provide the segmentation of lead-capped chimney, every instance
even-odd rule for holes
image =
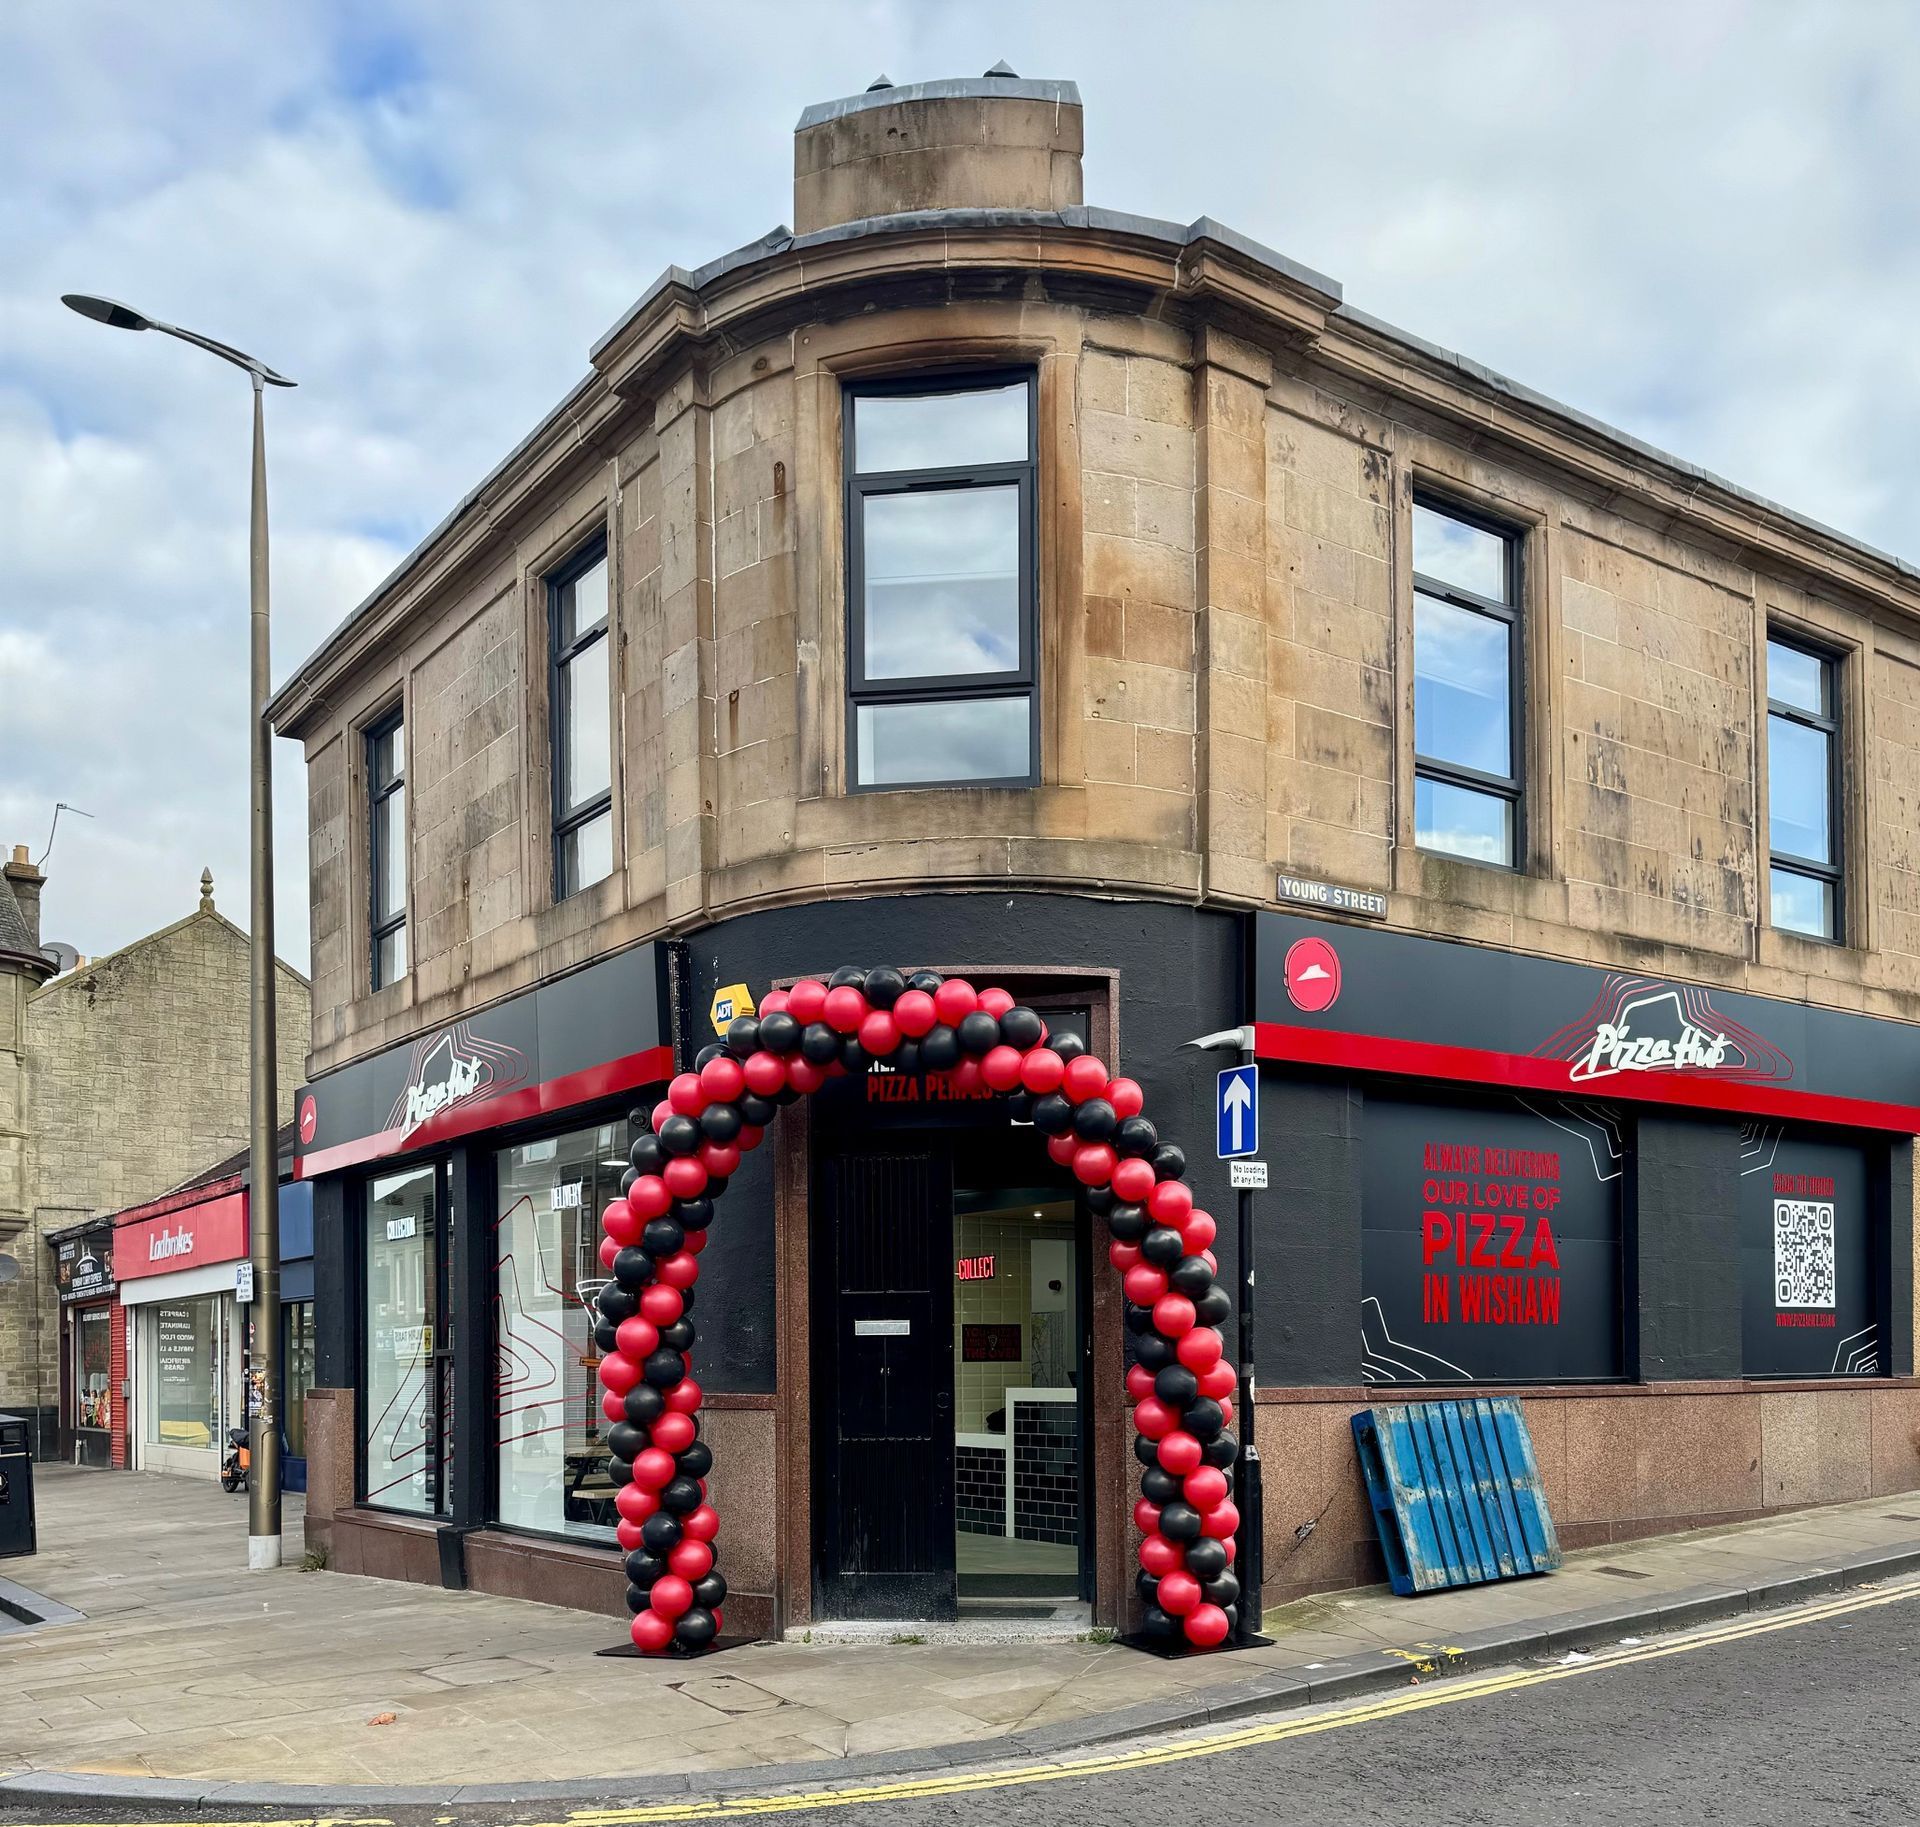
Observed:
[[[1072,81],[1021,79],[1002,62],[982,77],[893,86],[883,77],[863,94],[808,107],[795,132],[794,229],[802,234],[872,217],[943,208],[1056,210],[1082,203],[1082,103]]]

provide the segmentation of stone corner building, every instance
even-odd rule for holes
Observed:
[[[876,90],[805,111],[796,133],[793,224],[694,270],[671,267],[591,350],[591,371],[291,678],[271,714],[307,750],[312,830],[315,1073],[298,1112],[322,1293],[308,1529],[342,1567],[622,1607],[593,1371],[594,1213],[619,1184],[630,1108],[701,1049],[743,996],[845,963],[927,965],[1007,985],[1140,1081],[1217,1216],[1235,1208],[1211,1150],[1212,1067],[1179,1042],[1255,1022],[1272,1186],[1256,1202],[1268,1598],[1375,1576],[1347,1417],[1372,1396],[1523,1394],[1554,1515],[1575,1545],[1917,1485],[1912,1136],[1920,1127],[1920,887],[1911,806],[1920,744],[1920,574],[1345,305],[1338,284],[1205,217],[1181,227],[1083,203],[1075,87],[1001,76]],[[1028,1603],[1120,1624],[1133,1600],[1121,1304],[1097,1226],[1027,1133],[908,1074],[837,1082],[739,1172],[702,1264],[699,1358],[733,1629]]]
[[[18,846],[0,884],[0,1248],[19,1264],[18,1278],[0,1286],[0,1409],[32,1417],[43,1454],[66,1456],[80,1343],[63,1324],[50,1239],[166,1192],[247,1141],[248,936],[217,910],[204,874],[198,907],[185,917],[111,954],[66,967],[41,942],[40,901],[45,879]],[[307,979],[283,963],[279,966],[280,1068],[287,1111],[304,1070],[312,1014]]]

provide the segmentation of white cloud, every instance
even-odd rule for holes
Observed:
[[[883,68],[897,81],[980,71],[1003,56],[1024,73],[1075,77],[1087,102],[1089,199],[1181,221],[1206,212],[1340,279],[1353,302],[1882,546],[1920,551],[1920,464],[1909,435],[1920,399],[1910,308],[1920,282],[1920,14],[1900,0],[1821,8],[1715,0],[1573,8],[1478,4],[971,4],[509,4],[504,0],[351,0],[325,9],[71,0],[0,16],[0,593],[0,841],[41,843],[55,798],[97,815],[62,827],[47,899],[48,931],[97,953],[187,911],[206,862],[229,912],[245,910],[246,386],[238,375],[177,344],[104,332],[59,309],[61,290],[102,290],[249,348],[302,382],[270,402],[277,672],[284,674],[585,370],[588,347],[666,263],[699,264],[789,215],[790,128],[805,103],[861,89]],[[303,798],[298,752],[283,744],[277,759],[282,946],[305,957]]]

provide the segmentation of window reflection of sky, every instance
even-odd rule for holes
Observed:
[[[1416,843],[1419,848],[1499,865],[1512,861],[1511,806],[1505,799],[1428,778],[1416,779],[1415,808]]]
[[[1415,596],[1415,741],[1420,755],[1501,776],[1511,772],[1511,753],[1508,662],[1509,632],[1506,624],[1424,595]]]
[[[1780,716],[1769,717],[1769,837],[1772,850],[1823,863],[1831,861],[1828,735]]]
[[[1508,600],[1505,557],[1508,543],[1497,535],[1452,518],[1417,502],[1413,510],[1413,568],[1420,575],[1501,603]]]
[[[1029,453],[1028,383],[1021,381],[1002,386],[948,393],[863,395],[856,400],[855,462],[862,474],[1025,462]]]
[[[964,675],[1013,671],[1019,664],[1018,552],[1019,496],[1016,487],[1001,487],[868,497],[865,506],[866,675],[871,679]]]
[[[1024,775],[1029,767],[1029,699],[1020,697],[905,704],[870,704],[859,707],[857,735],[863,785],[887,785],[1008,778]]]

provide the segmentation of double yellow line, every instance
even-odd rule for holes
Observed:
[[[1594,1674],[1788,1630],[1920,1597],[1920,1580],[1891,1588],[1867,1591],[1710,1627],[1679,1638],[1605,1652],[1575,1663],[1475,1677],[1448,1678],[1434,1686],[1397,1689],[1381,1698],[1330,1711],[1291,1715],[1262,1724],[1070,1761],[978,1769],[872,1785],[851,1785],[801,1792],[694,1799],[618,1808],[577,1810],[541,1827],[643,1827],[650,1823],[720,1820],[919,1800],[1094,1778],[1223,1755]],[[381,1817],[338,1815],[274,1821],[141,1821],[140,1827],[389,1827]],[[67,1823],[61,1827],[132,1827],[124,1822]],[[442,1813],[443,1822],[461,1817]]]

